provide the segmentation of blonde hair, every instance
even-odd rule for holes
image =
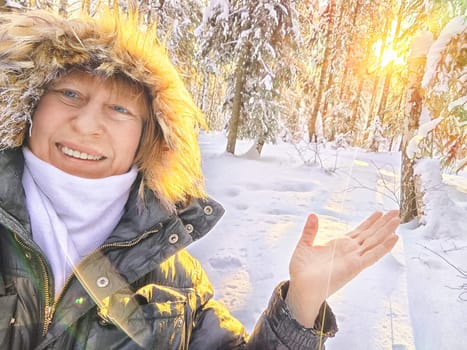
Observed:
[[[165,49],[157,39],[154,26],[142,27],[135,12],[127,15],[115,9],[101,8],[95,16],[80,15],[76,18],[65,19],[46,11],[30,10],[23,13],[0,14],[0,36],[2,40],[0,47],[0,149],[20,146],[24,141],[25,130],[36,105],[46,86],[62,74],[76,68],[107,77],[123,77],[133,84],[140,85],[147,96],[151,114],[144,124],[140,146],[136,155],[135,162],[142,176],[140,194],[144,194],[144,186],[153,191],[163,207],[173,212],[177,204],[186,202],[192,198],[205,196],[200,153],[197,139],[200,126],[205,126],[204,117],[193,101],[180,76],[171,62]]]

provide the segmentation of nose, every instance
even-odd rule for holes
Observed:
[[[102,114],[102,110],[100,104],[90,101],[80,108],[78,110],[75,116],[72,120],[72,125],[75,131],[83,135],[90,135],[97,136],[103,133],[104,127],[101,116]]]

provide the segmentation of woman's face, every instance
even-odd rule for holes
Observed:
[[[81,72],[74,72],[60,78],[52,84],[42,97],[34,113],[31,134],[28,142],[30,150],[40,159],[72,175],[87,178],[101,178],[126,173],[133,164],[141,136],[143,121],[149,113],[143,92],[138,94],[135,87],[126,82],[120,81],[105,81],[100,77]]]

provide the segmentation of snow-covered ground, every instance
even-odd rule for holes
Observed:
[[[320,221],[319,239],[323,241],[344,234],[375,210],[386,210],[398,208],[394,196],[399,191],[400,153],[369,153],[359,149],[334,149],[330,146],[320,149],[316,158],[323,165],[304,165],[303,160],[315,160],[315,152],[310,149],[302,152],[301,156],[291,144],[266,145],[260,159],[250,156],[248,152],[251,142],[237,142],[237,157],[224,153],[226,139],[221,133],[211,133],[200,136],[207,187],[210,194],[225,206],[226,214],[213,231],[200,241],[194,244],[190,250],[204,265],[216,289],[216,296],[251,330],[268,301],[274,286],[280,281],[288,278],[288,262],[299,236],[307,214],[313,212],[318,214]],[[375,265],[366,270],[329,300],[338,320],[340,332],[326,343],[326,349],[353,350],[405,349],[430,350],[459,350],[467,348],[467,221],[467,174],[443,176],[443,182],[432,170],[437,165],[426,161],[419,168],[430,194],[423,225],[417,227],[415,222],[402,225],[398,231],[401,238],[392,252]]]

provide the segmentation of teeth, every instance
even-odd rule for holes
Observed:
[[[80,152],[69,148],[64,146],[62,146],[63,147],[60,147],[61,152],[62,152],[67,155],[72,157],[75,158],[86,160],[99,160],[103,158],[104,157],[98,156],[93,156],[86,153]]]

